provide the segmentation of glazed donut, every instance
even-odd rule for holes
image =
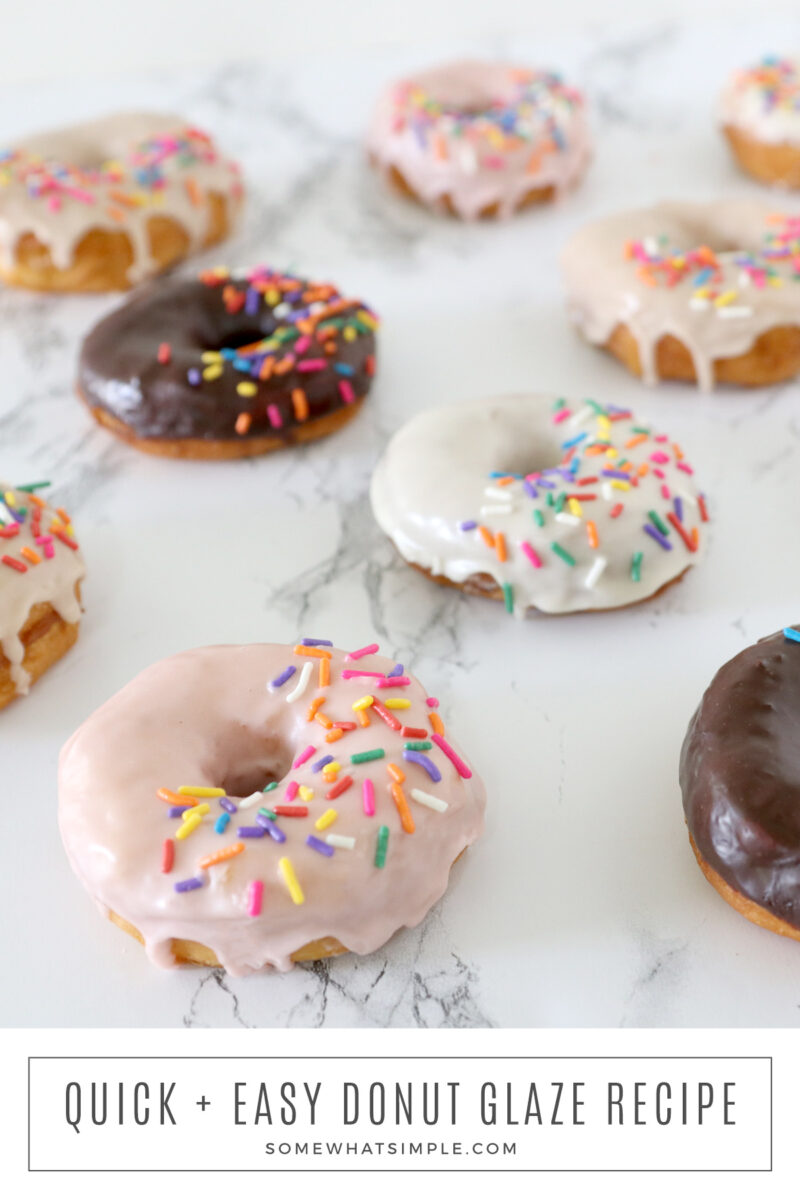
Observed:
[[[552,199],[577,183],[589,160],[589,139],[582,96],[553,73],[520,68],[498,62],[464,61],[444,65],[392,84],[379,100],[367,140],[370,159],[395,186],[424,205],[461,218],[506,217],[524,207]]]
[[[69,516],[62,508],[53,509],[36,494],[36,489],[49,485],[39,484],[14,487],[0,483],[0,710],[18,695],[25,695],[33,683],[75,643],[81,618],[80,583],[85,574],[84,564]]]
[[[723,92],[720,108],[720,117],[724,134],[738,163],[748,174],[765,183],[790,188],[800,188],[800,61],[768,55],[756,67],[736,72]]]
[[[685,815],[692,846],[703,873],[729,904],[755,924],[800,941],[800,745],[796,736],[800,713],[800,627],[789,627],[741,651],[716,674],[690,723],[681,754],[680,777]]]
[[[237,165],[222,158],[212,139],[177,116],[149,113],[120,113],[98,120],[33,136],[0,155],[0,276],[7,284],[47,291],[105,291],[126,289],[204,247],[217,243],[228,234],[240,210],[243,192]]]
[[[507,611],[521,617],[529,610],[564,613],[624,607],[653,596],[684,574],[705,549],[699,530],[708,518],[707,506],[680,448],[638,421],[629,411],[588,401],[575,403],[540,395],[523,395],[461,404],[421,413],[396,433],[372,476],[371,501],[376,520],[407,561],[439,582],[504,601]]]
[[[59,772],[59,820],[66,851],[79,878],[104,913],[143,943],[151,960],[162,967],[183,961],[223,967],[232,974],[245,974],[270,964],[285,972],[293,963],[350,951],[365,955],[381,947],[400,927],[417,925],[446,890],[451,865],[482,831],[485,791],[446,733],[435,701],[400,664],[379,655],[376,644],[345,654],[323,639],[304,638],[298,645],[213,646],[180,654],[148,668],[89,718],[62,749]]]
[[[236,277],[221,268],[204,274],[198,279],[161,281],[137,294],[97,324],[84,340],[79,363],[78,392],[100,424],[141,451],[163,456],[200,459],[248,457],[324,436],[339,428],[357,412],[368,391],[375,368],[375,315],[359,301],[342,297],[332,285],[311,282],[261,267]]]
[[[800,218],[775,214],[770,206],[750,201],[728,201],[717,204],[671,203],[603,219],[580,230],[568,243],[562,258],[570,317],[589,342],[607,349],[632,372],[651,384],[661,379],[696,381],[706,391],[717,381],[757,387],[787,379],[800,372],[800,275],[796,266],[800,252]]]

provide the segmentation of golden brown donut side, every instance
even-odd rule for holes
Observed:
[[[555,197],[555,188],[551,185],[546,187],[531,188],[516,206],[514,211],[519,211],[552,201]],[[397,167],[393,165],[388,170],[389,181],[396,190],[407,198],[424,207],[430,209],[429,205],[417,194]],[[479,219],[496,219],[500,213],[500,203],[494,203],[483,207],[478,214]],[[450,217],[459,217],[450,195],[446,194],[440,200],[440,206]]]
[[[745,387],[761,387],[788,380],[800,373],[800,326],[776,326],[760,335],[745,354],[714,360],[714,382],[734,384]],[[691,355],[686,345],[673,335],[664,335],[655,347],[655,366],[659,379],[697,382],[697,375]],[[643,371],[637,342],[628,325],[618,323],[604,347],[633,374],[642,378]]]
[[[128,274],[135,258],[129,235],[125,231],[93,228],[78,241],[71,266],[62,269],[54,266],[49,249],[30,232],[23,234],[17,242],[12,267],[0,264],[0,279],[7,284],[40,291],[83,292],[125,291],[132,287]],[[190,249],[189,236],[181,223],[167,215],[153,215],[147,222],[149,252],[161,272],[186,257]],[[208,211],[208,230],[203,240],[203,247],[212,246],[228,236],[232,219],[227,198],[219,193],[209,193],[205,199]]]
[[[776,934],[800,941],[800,930],[770,912],[730,886],[708,863],[701,854],[691,834],[689,839],[699,866],[706,879],[729,905],[741,915],[753,923]]]
[[[771,143],[760,141],[736,126],[725,125],[722,130],[739,165],[745,172],[761,182],[793,189],[800,189],[800,147],[787,142]]]
[[[20,633],[20,637],[25,648],[25,654],[22,665],[29,676],[31,686],[74,645],[78,637],[79,625],[66,623],[50,603],[44,602],[33,606]],[[12,677],[8,660],[0,649],[0,709],[4,708],[19,695]],[[80,600],[80,586],[76,585],[76,595]]]

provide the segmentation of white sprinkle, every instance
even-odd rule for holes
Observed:
[[[745,306],[738,306],[728,305],[718,308],[717,313],[722,318],[745,318],[751,316],[753,311],[752,308]]]
[[[307,662],[302,669],[297,683],[295,687],[286,697],[287,703],[290,703],[301,697],[305,691],[313,668],[313,663]]]
[[[477,157],[472,147],[466,143],[462,143],[459,147],[458,156],[461,168],[468,174],[474,174],[478,167]]]
[[[603,482],[601,489],[603,498],[608,501],[611,501],[615,499],[614,490],[608,482]]]
[[[506,503],[510,503],[511,499],[507,488],[496,488],[488,486],[484,489],[484,493],[488,498],[500,501]]]
[[[594,588],[607,566],[607,559],[602,556],[597,556],[594,561],[586,577],[585,586],[590,589]]]
[[[698,509],[697,499],[686,491],[676,491],[676,494],[685,502]]]
[[[651,257],[658,255],[660,251],[658,239],[653,236],[649,236],[643,239],[643,245],[646,253]]]
[[[237,806],[239,810],[244,809],[248,809],[257,803],[264,803],[266,799],[265,794],[259,791],[256,791],[247,797],[237,801]]]
[[[448,806],[447,802],[418,788],[412,788],[410,794],[417,802],[437,812],[445,812]]]
[[[593,409],[587,405],[573,416],[570,421],[571,427],[576,427],[583,424],[595,414]]]
[[[501,515],[510,514],[513,510],[513,506],[510,504],[502,505],[497,504],[493,505],[485,505],[480,507],[480,515]]]
[[[328,834],[325,840],[327,844],[336,848],[347,849],[351,850],[355,848],[356,839],[348,836],[333,834]]]
[[[273,315],[278,318],[281,319],[286,316],[291,312],[291,307],[288,303],[284,302],[277,305],[273,310]]]
[[[689,301],[689,307],[694,310],[701,311],[706,309],[711,305],[708,299],[701,297],[692,297]]]
[[[572,526],[576,526],[580,524],[580,518],[570,513],[561,512],[556,514],[556,520],[564,524]]]

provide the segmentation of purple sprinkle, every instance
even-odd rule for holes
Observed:
[[[302,638],[300,644],[311,647],[324,646],[333,647],[333,641],[323,639],[307,638]]]
[[[174,890],[179,893],[186,892],[200,888],[204,886],[204,880],[199,877],[193,877],[174,883]]]
[[[460,531],[465,532],[470,531],[477,528],[477,522],[473,520],[467,520],[459,523],[459,527]]]
[[[411,750],[403,750],[403,758],[408,761],[414,762],[423,767],[433,782],[439,782],[442,777],[438,768],[428,756],[422,752]]]
[[[677,518],[682,524],[683,520],[683,502],[679,496],[674,496],[674,510]]]
[[[187,372],[187,379],[190,385],[195,386],[199,386],[201,379],[201,372],[196,368],[190,368]]]
[[[333,755],[326,755],[312,763],[311,770],[316,773],[322,770],[323,767],[334,760]]]
[[[551,481],[542,478],[538,480],[538,486],[543,487],[547,489],[554,489],[557,485]]]
[[[230,814],[235,814],[238,810],[237,806],[229,797],[221,797],[219,800],[220,807]]]
[[[253,288],[247,288],[244,310],[248,315],[256,315],[259,311],[261,296],[259,292]]]
[[[170,818],[181,817],[186,810],[183,806],[171,806],[168,811],[168,815]]]
[[[402,676],[404,672],[403,664],[397,663],[387,674],[386,678],[392,678],[398,676]]]
[[[268,831],[270,827],[274,822],[274,819],[266,814],[267,813],[257,812],[255,819],[257,824]]]
[[[306,844],[316,851],[328,857],[334,856],[334,847],[329,845],[312,835],[309,835],[306,839]]]
[[[660,544],[664,550],[671,550],[672,546],[668,540],[652,525],[648,523],[644,525],[644,531],[651,537]]]
[[[286,840],[286,834],[279,827],[276,823],[267,819],[265,831],[276,843],[284,843]]]
[[[238,826],[238,836],[242,838],[260,838],[266,835],[267,830],[259,825],[254,826]]]
[[[629,481],[630,478],[628,474],[622,471],[607,468],[601,470],[601,474],[606,477]]]
[[[523,480],[523,489],[530,498],[534,499],[538,498],[539,492],[532,482],[527,479]]]
[[[282,686],[296,673],[297,667],[293,665],[290,665],[281,673],[270,682],[270,687],[274,689],[280,688]]]

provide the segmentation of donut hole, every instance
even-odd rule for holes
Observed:
[[[283,740],[272,737],[254,737],[251,731],[242,730],[244,737],[234,739],[234,744],[226,747],[229,766],[224,770],[217,786],[224,788],[227,796],[243,798],[264,789],[268,784],[281,781],[291,770],[293,758],[292,750]]]

